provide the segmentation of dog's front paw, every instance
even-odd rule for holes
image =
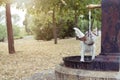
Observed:
[[[84,62],[84,59],[79,60],[82,62]]]

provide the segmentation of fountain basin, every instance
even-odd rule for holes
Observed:
[[[118,56],[112,56],[114,55],[110,56],[98,55],[100,56],[95,56],[97,57],[93,60],[91,60],[91,56],[85,56],[85,61],[83,62],[80,61],[80,58],[82,57],[78,56],[72,56],[64,57],[63,59],[64,63],[63,63],[65,67],[67,67],[75,69],[83,69],[87,70],[102,71],[119,71],[120,67],[120,63],[119,60],[120,62],[120,57]]]
[[[84,60],[85,59],[84,63],[83,61],[82,63],[80,60],[81,57],[79,56],[68,56],[70,57],[65,57],[63,58],[64,64],[67,68],[68,67],[76,69],[87,69],[91,67],[89,65],[92,63],[91,56],[85,56]]]

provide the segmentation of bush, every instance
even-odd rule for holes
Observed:
[[[89,29],[89,25],[88,22],[89,24],[88,20],[84,19],[82,21],[81,19],[79,23],[78,23],[80,30],[84,33]]]
[[[35,36],[35,39],[38,40],[51,40],[53,37],[53,29],[51,25],[50,26],[50,22],[47,26],[47,24],[43,26],[40,24],[40,25],[35,27],[32,29]]]
[[[73,29],[74,25],[73,21],[68,20],[66,21],[63,20],[59,21],[57,25],[58,27],[58,37],[62,39],[63,39],[67,37],[73,37],[74,35],[74,30]]]
[[[18,39],[22,38],[22,36],[20,32],[21,32],[20,29],[20,27],[15,25],[13,27],[13,33],[14,39]]]
[[[2,41],[3,42],[6,37],[6,27],[0,24],[0,43]]]
[[[5,39],[7,35],[7,31],[6,26],[2,25],[0,25],[0,41],[4,41],[4,39]],[[22,38],[21,34],[20,33],[20,27],[16,26],[13,26],[13,35],[14,39],[18,39]]]
[[[58,29],[57,27],[58,31],[58,33],[57,33],[59,38],[62,39],[66,37],[66,34],[67,28],[66,24],[64,20],[60,20],[57,25]]]

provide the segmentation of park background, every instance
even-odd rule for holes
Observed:
[[[89,22],[88,15],[88,10],[85,5],[92,4],[100,4],[101,0],[30,0],[26,1],[22,0],[0,0],[0,6],[1,4],[0,13],[0,64],[0,74],[1,80],[19,80],[25,77],[29,77],[36,73],[38,73],[45,70],[54,70],[55,66],[62,62],[62,58],[66,56],[79,55],[80,53],[80,41],[76,40],[74,32],[73,27],[77,27],[83,31],[81,32],[84,32],[88,30],[88,20]],[[10,54],[9,55],[8,46],[7,32],[6,17],[6,4],[10,3],[11,13],[11,17],[13,33],[15,52],[16,53]],[[97,55],[100,51],[100,34],[98,31],[100,32],[101,28],[101,9],[96,9],[92,10],[92,30],[96,32],[98,34],[96,42],[96,47],[97,45],[96,51]]]

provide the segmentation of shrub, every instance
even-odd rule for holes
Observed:
[[[3,42],[6,37],[6,27],[0,24],[0,43],[2,40]]]
[[[60,21],[59,21],[57,25],[58,27],[58,37],[63,39],[67,37],[73,37],[74,35],[74,29],[73,31],[74,24],[72,20],[68,20],[66,21],[62,20]]]
[[[81,19],[79,23],[78,24],[80,29],[84,34],[89,28],[88,20],[84,19],[82,21]]]
[[[41,24],[33,28],[32,29],[35,36],[35,39],[38,40],[51,40],[53,37],[53,29],[51,25],[50,26],[50,22],[48,25],[46,24],[42,26]]]
[[[22,38],[21,31],[20,32],[20,27],[15,25],[13,27],[13,33],[14,39],[18,39]]]

